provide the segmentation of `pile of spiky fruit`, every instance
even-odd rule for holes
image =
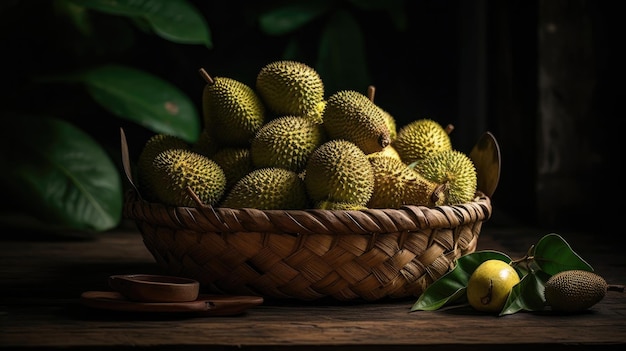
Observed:
[[[448,129],[431,119],[418,119],[396,131],[395,118],[374,102],[372,90],[367,94],[349,90],[338,91],[326,98],[322,79],[312,67],[298,61],[274,61],[261,68],[254,88],[228,77],[211,77],[204,69],[199,70],[207,83],[203,92],[203,130],[197,142],[189,144],[177,137],[161,134],[154,135],[145,144],[138,161],[138,187],[144,199],[174,206],[194,206],[198,203],[189,195],[189,187],[203,204],[217,207],[271,209],[337,209],[398,208],[404,205],[434,206],[459,204],[472,201],[475,197],[477,178],[475,166],[468,156],[452,147]]]

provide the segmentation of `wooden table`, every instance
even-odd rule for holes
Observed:
[[[267,300],[239,315],[231,316],[190,317],[186,315],[173,315],[112,312],[85,307],[79,303],[80,293],[89,290],[108,290],[107,279],[109,275],[132,273],[162,273],[143,244],[140,233],[130,223],[114,231],[85,237],[56,237],[15,232],[7,234],[9,227],[2,230],[5,239],[0,241],[0,347],[10,349],[59,349],[82,350],[132,349],[177,350],[281,350],[291,348],[307,350],[410,350],[424,349],[447,350],[528,350],[533,347],[548,346],[550,350],[595,349],[618,349],[626,345],[626,293],[608,292],[606,297],[589,311],[574,315],[560,315],[522,312],[503,317],[480,315],[468,309],[453,309],[428,312],[408,312],[416,299],[407,299],[366,303],[326,301],[307,302]],[[614,240],[598,237],[598,233],[567,233],[559,234],[611,284],[626,284],[626,259],[617,236]],[[507,226],[501,227],[485,222],[477,248],[501,250],[514,258],[519,257],[533,244],[549,231]]]

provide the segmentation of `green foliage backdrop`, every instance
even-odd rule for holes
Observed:
[[[10,221],[25,216],[34,220],[18,222],[48,228],[68,229],[89,232],[104,232],[120,225],[123,195],[126,184],[121,171],[119,128],[127,130],[131,157],[135,157],[148,136],[161,131],[195,142],[201,129],[201,93],[205,83],[198,74],[199,67],[216,76],[228,76],[253,86],[257,72],[264,65],[276,59],[295,59],[315,67],[322,77],[328,94],[341,89],[366,91],[368,84],[377,86],[377,102],[396,117],[400,124],[427,115],[444,123],[453,122],[454,105],[441,110],[433,109],[438,99],[445,100],[452,92],[440,90],[450,81],[446,74],[426,76],[417,85],[412,67],[425,66],[424,59],[439,60],[428,54],[416,57],[408,54],[420,49],[415,33],[425,28],[425,23],[411,29],[409,16],[422,7],[431,12],[442,9],[428,1],[374,0],[229,1],[225,2],[178,0],[43,0],[39,1],[5,1],[0,4],[0,20],[5,70],[0,111],[4,124],[1,134],[0,165],[3,169],[0,187],[4,195],[0,221]],[[452,31],[449,25],[441,24],[438,35]]]

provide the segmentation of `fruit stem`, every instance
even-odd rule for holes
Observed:
[[[213,79],[204,68],[200,68],[199,71],[199,72],[202,77],[207,83],[211,85],[214,84],[214,80]]]
[[[607,291],[613,291],[624,292],[625,288],[625,286],[623,285],[609,284],[607,287]]]
[[[454,126],[452,124],[448,124],[445,128],[445,130],[448,135],[454,130]]]
[[[375,92],[375,86],[371,85],[369,85],[367,89],[367,96],[370,100],[370,101],[374,102]]]

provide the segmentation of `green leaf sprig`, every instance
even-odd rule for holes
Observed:
[[[530,247],[526,255],[520,259],[514,260],[502,252],[490,250],[477,251],[458,258],[454,268],[427,287],[412,306],[409,312],[436,310],[446,306],[463,306],[467,304],[466,289],[469,278],[476,268],[485,261],[491,259],[498,259],[509,263],[520,275],[520,282],[514,286],[505,304],[500,312],[499,316],[507,315],[522,311],[540,311],[544,309],[546,304],[543,292],[546,281],[553,275],[562,271],[577,269],[589,271],[593,271],[592,267],[574,251],[568,243],[558,234],[552,233],[543,237],[534,245]]]

